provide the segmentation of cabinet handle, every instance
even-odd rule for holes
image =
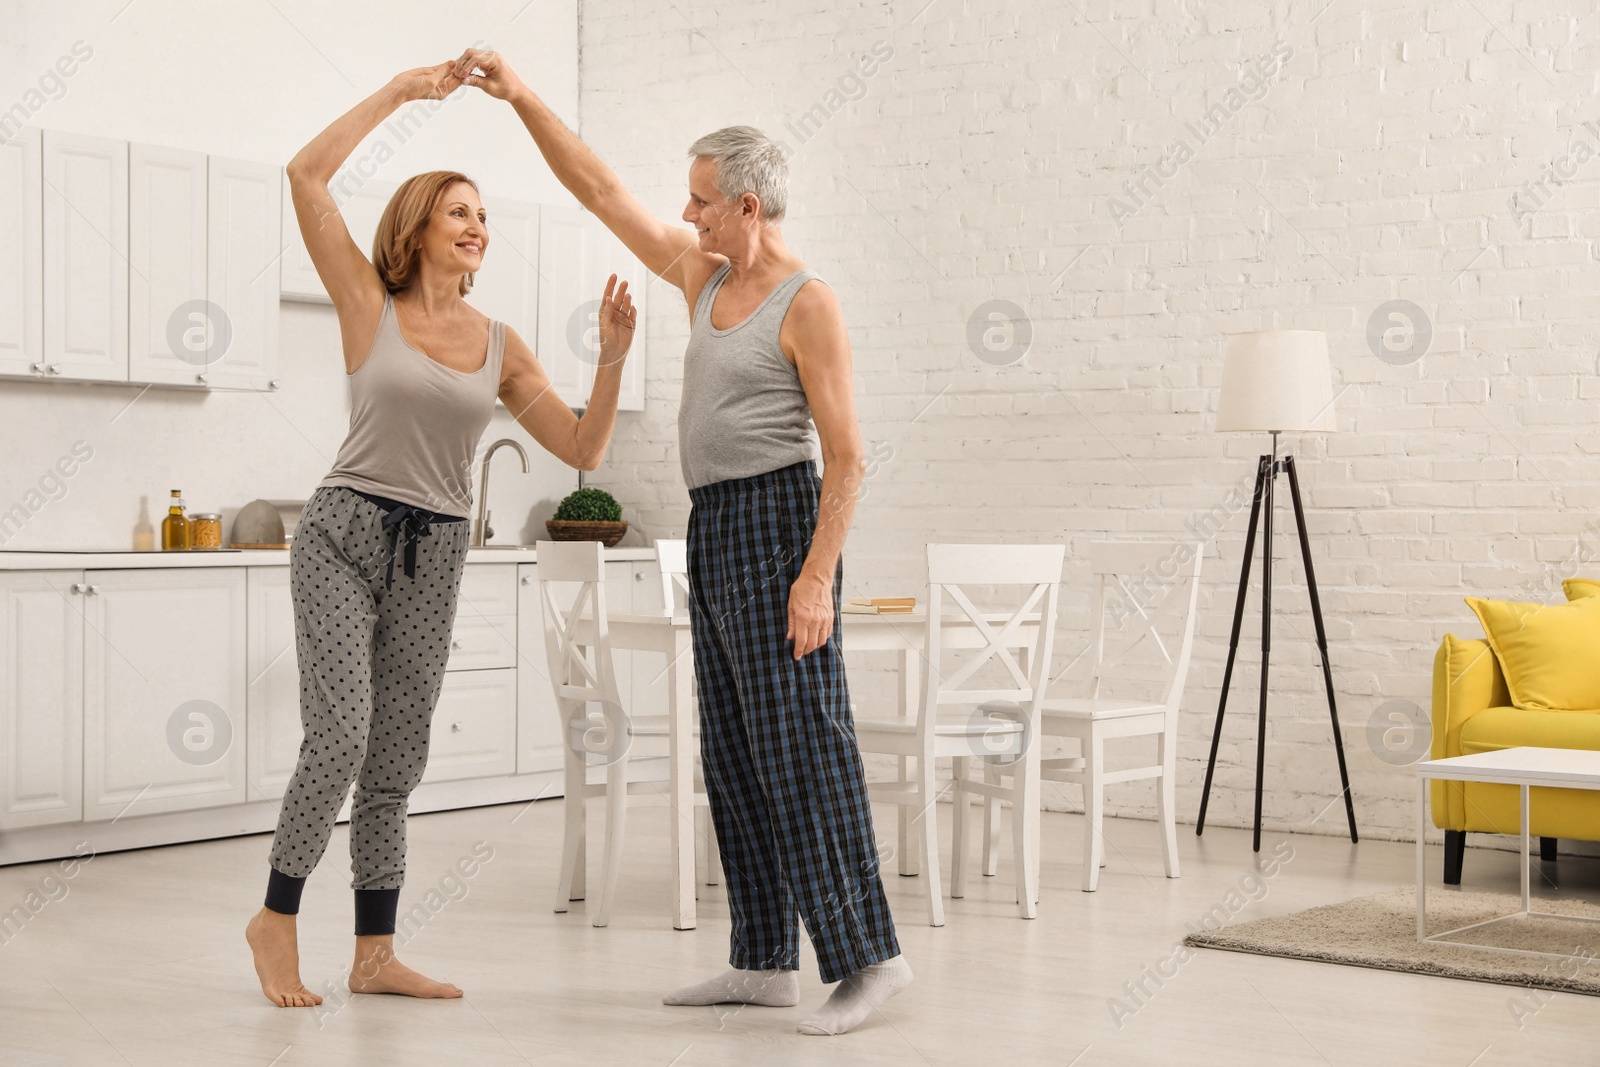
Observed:
[[[270,389],[277,390],[280,386],[280,379],[271,379],[268,384]]]
[[[641,582],[645,580],[645,573],[641,570],[635,572],[634,577],[635,581]]]
[[[458,733],[463,731],[463,722],[458,721],[451,724],[451,731],[454,733]]]
[[[521,579],[521,584],[525,586],[532,584],[532,576],[523,576]]]
[[[196,373],[196,382],[200,384],[206,384],[208,381],[208,376],[204,373]]]
[[[89,587],[84,583],[74,583],[71,587],[71,593],[76,594],[85,594]]]
[[[452,638],[451,645],[452,650],[460,650],[463,646],[461,640]]]
[[[47,372],[47,365],[42,362],[36,362],[29,365],[32,372],[42,374]]]
[[[88,595],[98,595],[100,592],[100,587],[96,584],[90,584],[88,587]]]
[[[61,364],[57,363],[49,365],[47,369],[49,374],[61,374]]]

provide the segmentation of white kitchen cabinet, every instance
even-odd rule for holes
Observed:
[[[517,564],[471,563],[464,568],[452,637],[447,671],[491,669],[516,666],[517,605]]]
[[[487,217],[488,239],[482,270],[477,273],[467,300],[490,318],[504,322],[530,347],[536,342],[541,288],[540,269],[540,207],[532,203],[496,197],[483,197],[483,203]]]
[[[590,269],[594,299],[599,299],[610,274],[616,273],[620,282],[626,281],[637,312],[637,329],[623,368],[623,377],[619,394],[618,409],[625,411],[644,411],[646,354],[646,310],[650,290],[662,283],[593,215],[586,216],[587,236],[592,262]]]
[[[196,384],[245,389],[274,389],[278,371],[279,262],[281,258],[282,169],[276,165],[208,156],[207,239],[207,298],[218,318],[210,323],[210,362],[195,371]]]
[[[517,767],[518,683],[517,643],[518,621],[517,563],[468,563],[463,572],[452,635],[450,655],[432,722],[429,760],[422,780],[427,783],[516,774]]]
[[[288,567],[251,567],[247,579],[246,723],[247,791],[248,800],[280,800],[295,769],[303,736],[294,614]]]
[[[73,592],[83,583],[81,571],[0,572],[0,832],[82,819],[83,637],[82,597]]]
[[[0,145],[0,375],[44,375],[42,356],[43,310],[42,137],[39,129],[24,128]]]
[[[639,326],[624,367],[624,378],[619,396],[619,410],[643,410],[645,371],[645,302],[652,275],[592,214],[573,208],[546,206],[541,211],[539,322],[537,354],[559,396],[571,407],[586,407],[593,386],[598,349],[597,338],[599,304],[611,272],[627,282],[638,311]]]
[[[129,380],[177,385],[197,385],[196,375],[206,371],[215,330],[207,311],[208,191],[205,153],[135,143],[129,146]]]
[[[279,293],[282,300],[330,304],[331,300],[310,258],[293,204],[292,194],[286,171],[281,178],[282,254]],[[362,181],[353,175],[342,172],[329,188],[352,241],[370,259],[375,235],[384,210],[399,186],[388,182]]]
[[[202,153],[50,130],[24,129],[0,147],[0,376],[243,389],[276,389],[279,363],[277,336],[282,220],[281,170],[277,166],[206,156]]]
[[[128,381],[128,142],[119,140],[47,130],[43,131],[43,359],[47,377],[120,382]]]
[[[545,205],[540,212],[538,323],[534,351],[558,396],[570,407],[586,407],[593,370],[579,356],[572,339],[583,331],[581,306],[586,298],[599,297],[599,290],[589,295],[585,258],[585,215],[580,209]]]
[[[244,567],[86,570],[84,664],[84,820],[94,821],[240,803],[246,800],[246,579]]]
[[[446,670],[432,721],[429,757],[422,781],[429,783],[516,773],[517,769],[516,739],[518,671],[514,668],[486,670]]]

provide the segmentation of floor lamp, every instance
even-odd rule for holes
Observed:
[[[1271,330],[1228,337],[1215,431],[1271,433],[1272,452],[1259,458],[1226,664],[1196,829],[1197,836],[1203,832],[1230,684],[1237,653],[1258,523],[1262,530],[1262,594],[1261,661],[1256,764],[1253,851],[1260,852],[1271,637],[1274,488],[1280,471],[1288,478],[1324,680],[1342,790],[1352,843],[1358,838],[1324,629],[1294,457],[1279,454],[1278,434],[1286,432],[1332,432],[1335,428],[1327,336],[1317,331]]]

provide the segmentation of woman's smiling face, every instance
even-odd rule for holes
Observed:
[[[457,182],[445,189],[420,236],[422,257],[440,269],[453,274],[474,273],[481,269],[488,242],[486,214],[477,191],[469,183]]]

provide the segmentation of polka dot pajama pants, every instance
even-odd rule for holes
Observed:
[[[292,542],[290,566],[304,733],[297,767],[286,792],[271,852],[272,869],[295,878],[305,878],[320,861],[352,781],[355,785],[350,827],[352,886],[359,890],[398,890],[404,881],[407,800],[423,774],[428,754],[431,722],[447,660],[471,524],[463,521],[434,523],[417,544],[414,577],[395,566],[390,589],[385,587],[391,547],[383,529],[384,509],[345,487],[321,486],[309,498]]]

